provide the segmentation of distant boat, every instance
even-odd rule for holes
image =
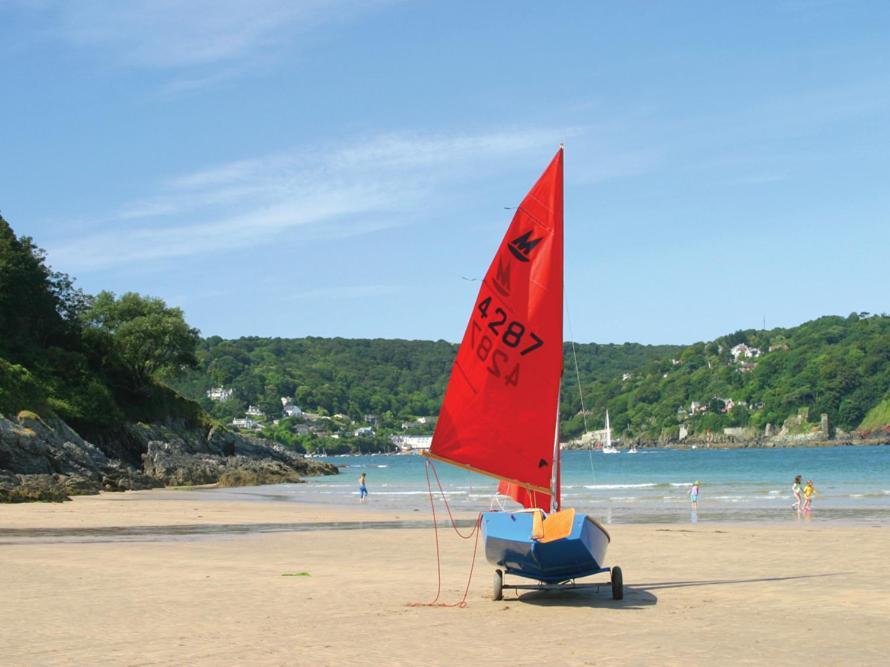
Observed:
[[[638,453],[636,446],[632,446],[627,452],[629,454],[634,454]]]
[[[608,410],[606,410],[605,425],[605,438],[606,440],[602,448],[602,453],[607,454],[618,454],[619,450],[613,446],[611,436],[611,430]]]
[[[518,208],[482,283],[454,364],[432,443],[425,456],[499,479],[498,493],[510,496],[527,509],[519,511],[485,511],[481,518],[486,558],[495,568],[493,599],[500,600],[504,589],[549,588],[575,586],[574,579],[610,571],[614,599],[624,596],[621,568],[604,568],[602,564],[610,538],[604,527],[591,517],[561,506],[559,428],[559,397],[563,360],[563,152],[562,147]],[[505,573],[539,581],[537,585],[505,586]]]

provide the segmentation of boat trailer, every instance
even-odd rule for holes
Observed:
[[[496,601],[503,600],[503,590],[558,591],[593,589],[598,589],[607,584],[585,582],[577,583],[576,579],[603,573],[609,573],[613,600],[622,600],[624,596],[624,591],[622,569],[618,566],[597,569],[591,572],[586,572],[575,577],[557,581],[539,581],[535,584],[504,584],[504,571],[500,569],[495,569],[493,584],[492,599]],[[508,572],[512,575],[522,577],[523,575],[513,572]]]

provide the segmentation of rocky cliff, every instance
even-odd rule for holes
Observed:
[[[102,490],[117,491],[175,485],[215,484],[233,486],[301,481],[305,475],[337,474],[336,466],[309,460],[275,444],[237,434],[218,427],[207,429],[188,427],[181,423],[151,424],[125,424],[115,438],[105,438],[98,444],[89,443],[57,417],[44,418],[24,410],[15,417],[0,416],[0,503],[37,500],[60,501],[72,495],[94,494]],[[123,450],[128,454],[123,459],[117,458]]]

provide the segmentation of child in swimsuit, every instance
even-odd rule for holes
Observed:
[[[697,504],[700,488],[700,481],[695,481],[689,492],[690,500],[693,505]]]
[[[811,508],[811,501],[812,497],[815,493],[815,489],[812,480],[809,480],[803,490],[803,494],[805,498],[803,509],[805,511],[809,511]]]
[[[792,509],[800,511],[802,502],[801,495],[801,476],[797,475],[794,480],[792,487],[792,492],[796,502],[792,505]]]

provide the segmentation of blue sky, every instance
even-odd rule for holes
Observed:
[[[563,141],[566,145],[566,294],[574,339],[585,342],[691,343],[743,328],[791,326],[824,314],[889,311],[884,256],[890,244],[890,3],[818,0],[755,2],[468,2],[148,0],[10,0],[0,1],[0,211],[19,234],[34,236],[55,269],[72,274],[84,290],[139,291],[183,308],[189,321],[206,335],[317,336],[460,339],[478,284],[467,279],[482,276],[517,204]]]

